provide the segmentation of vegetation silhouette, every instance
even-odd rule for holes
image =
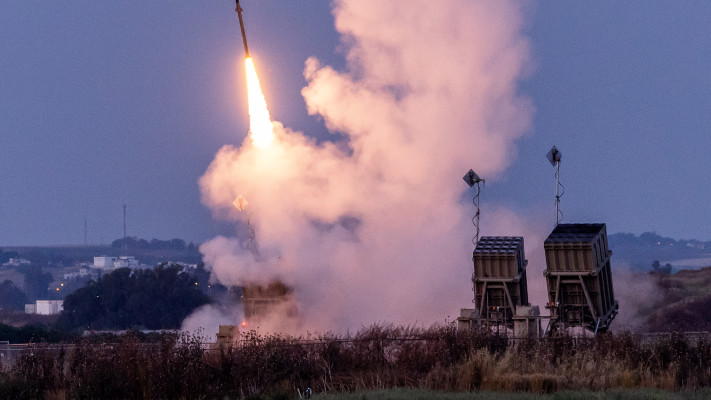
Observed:
[[[91,281],[84,287],[67,296],[64,301],[64,309],[57,322],[57,326],[64,330],[79,329],[99,330],[106,329],[178,329],[185,318],[196,308],[210,302],[209,297],[201,289],[199,279],[179,265],[173,264],[162,264],[152,269],[139,269],[119,268],[95,281]]]
[[[134,332],[121,335],[82,337],[63,345],[35,344],[25,350],[12,365],[6,365],[0,373],[0,398],[137,398],[296,398],[309,387],[316,394],[399,388],[414,388],[449,392],[474,391],[549,393],[565,390],[603,391],[622,388],[648,388],[668,391],[691,390],[711,386],[711,337],[691,338],[677,333],[652,338],[628,333],[590,338],[560,337],[541,340],[514,341],[487,331],[459,332],[449,325],[418,328],[373,325],[353,335],[313,335],[307,339],[275,335],[260,335],[253,331],[242,333],[239,341],[232,346],[209,345],[200,334],[163,333],[146,342],[146,337]]]

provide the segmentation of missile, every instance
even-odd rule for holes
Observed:
[[[243,11],[240,5],[239,0],[236,0],[236,11],[238,15],[241,31],[245,51],[245,55],[248,59],[250,57],[248,49],[245,31],[242,15],[242,11]]]

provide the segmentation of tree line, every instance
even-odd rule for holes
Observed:
[[[196,251],[197,247],[191,242],[188,244],[182,239],[176,238],[168,240],[151,239],[150,241],[141,238],[133,237],[127,237],[123,238],[117,239],[110,244],[114,248],[145,249],[162,250],[166,249],[175,250],[181,250]]]
[[[205,282],[204,278],[188,271],[182,266],[174,264],[162,264],[152,269],[139,269],[119,268],[95,281],[91,281],[85,286],[66,296],[64,300],[64,309],[57,322],[57,326],[65,330],[82,329],[177,329],[185,317],[198,307],[210,302],[210,298],[201,289],[201,281]]]
[[[0,248],[0,264],[7,262],[12,258],[18,258],[19,256],[18,252],[14,251],[4,251]]]
[[[0,323],[0,340],[8,340],[12,343],[45,342],[66,342],[86,330],[179,329],[183,320],[196,308],[212,301],[207,292],[209,274],[204,268],[188,269],[176,264],[162,264],[153,269],[134,270],[127,268],[121,268],[103,276],[96,281],[91,280],[83,287],[66,296],[64,302],[64,309],[55,323],[46,325],[38,324],[17,328]],[[23,309],[27,299],[24,293],[9,280],[0,284],[0,303],[5,304],[13,302],[14,309]],[[222,285],[212,284],[212,294],[222,295],[227,290]]]
[[[24,310],[24,305],[29,302],[33,302],[38,299],[45,299],[49,298],[49,293],[48,286],[54,279],[53,275],[49,272],[43,271],[41,267],[37,265],[32,264],[28,265],[22,265],[16,269],[23,275],[24,287],[24,291],[20,288],[12,281],[7,279],[0,283],[0,310]]]

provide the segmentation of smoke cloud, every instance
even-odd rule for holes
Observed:
[[[197,309],[182,322],[181,327],[182,331],[192,332],[207,339],[214,339],[218,331],[220,325],[237,325],[244,319],[242,310],[232,307],[208,304]]]
[[[309,114],[322,116],[327,128],[342,135],[320,144],[275,122],[275,141],[268,150],[251,146],[247,138],[241,147],[223,146],[200,182],[204,202],[219,217],[249,222],[254,229],[253,248],[245,238],[217,237],[200,247],[213,278],[225,284],[266,283],[277,279],[292,287],[299,314],[298,322],[287,328],[293,331],[355,329],[375,322],[430,323],[457,316],[459,308],[471,305],[472,206],[461,177],[470,167],[489,180],[499,177],[515,154],[515,140],[524,134],[531,124],[532,107],[528,99],[517,93],[517,84],[529,67],[529,42],[522,34],[522,9],[512,1],[488,2],[454,0],[448,2],[335,0],[333,14],[347,52],[348,69],[339,72],[311,57],[305,63],[306,86],[302,91]],[[241,212],[232,204],[241,195],[250,205]],[[506,213],[513,228],[524,226],[522,221]],[[502,235],[524,235],[521,230],[501,230]],[[525,243],[528,251],[540,246],[535,241]]]
[[[660,289],[655,277],[646,272],[634,271],[627,263],[620,263],[613,266],[612,274],[615,297],[619,304],[619,312],[611,326],[612,331],[624,331],[647,332],[648,319],[654,312],[655,307],[663,298],[663,293]]]
[[[542,272],[546,269],[544,242],[547,236],[553,228],[550,219],[539,213],[530,213],[524,218],[512,211],[494,204],[482,203],[481,225],[486,236],[522,236],[524,240],[524,250],[528,264],[526,270],[527,283],[529,303],[534,306],[539,306],[542,315],[550,314],[543,306],[548,302],[546,281]]]

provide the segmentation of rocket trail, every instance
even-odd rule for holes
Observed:
[[[250,57],[247,42],[245,30],[242,15],[242,11],[243,11],[240,5],[239,0],[236,0],[236,11],[238,14],[239,21],[241,30],[245,52],[245,57],[248,58]]]
[[[242,14],[242,10],[239,0],[236,0],[236,11],[238,14],[244,47],[245,53],[245,67],[247,82],[248,98],[250,122],[250,135],[253,143],[256,147],[263,148],[267,148],[274,140],[274,135],[272,123],[269,113],[254,65],[249,53]]]

